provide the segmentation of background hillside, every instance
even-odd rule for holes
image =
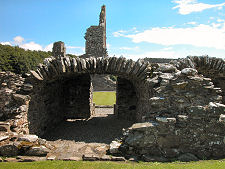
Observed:
[[[0,71],[9,71],[13,72],[17,74],[23,74],[29,71],[30,70],[34,70],[37,66],[39,63],[43,63],[43,60],[48,57],[52,56],[52,52],[48,51],[49,52],[44,51],[40,51],[26,50],[17,46],[4,45],[0,44]],[[72,57],[76,57],[76,56],[71,54],[67,54],[67,56]]]
[[[37,51],[25,50],[17,46],[1,45],[0,43],[0,71],[10,71],[18,74],[22,74],[27,72],[31,69],[34,69],[38,64],[43,62],[44,58],[50,57],[52,54],[51,52]]]

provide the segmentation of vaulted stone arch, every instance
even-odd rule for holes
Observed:
[[[44,133],[46,129],[58,123],[66,116],[64,112],[68,110],[75,110],[81,114],[76,113],[76,118],[89,118],[93,112],[91,103],[90,92],[90,74],[110,74],[118,76],[117,92],[120,96],[117,101],[117,107],[118,117],[124,118],[129,118],[136,121],[141,121],[142,116],[148,111],[148,100],[151,96],[151,90],[148,89],[150,85],[149,80],[152,76],[152,72],[150,64],[142,60],[134,61],[123,57],[87,58],[86,59],[78,58],[63,57],[60,59],[49,58],[45,60],[45,63],[39,66],[36,71],[31,71],[32,76],[31,80],[34,87],[34,91],[31,97],[30,105],[28,114],[29,126],[30,132],[40,135]],[[67,114],[68,118],[74,116],[74,114]],[[82,87],[82,92],[78,89]],[[90,104],[90,107],[84,106]],[[86,114],[83,112],[89,112]]]
[[[198,72],[206,77],[211,78],[215,86],[221,88],[222,96],[222,103],[225,104],[225,60],[220,58],[205,56],[189,56],[186,58],[179,59],[172,63],[180,70],[182,70],[184,68],[193,68],[198,70]]]
[[[115,57],[94,58],[94,57],[84,59],[80,58],[76,58],[64,57],[60,59],[62,60],[53,59],[53,58],[46,59],[45,64],[41,64],[37,70],[35,71],[31,71],[32,75],[38,80],[41,81],[48,81],[61,76],[62,75],[68,75],[85,73],[94,74],[110,74],[119,75],[125,77],[129,79],[138,80],[142,80],[144,81],[148,79],[151,75],[151,68],[149,63],[142,60],[134,61],[130,59],[127,60],[126,58],[122,57],[119,58]]]

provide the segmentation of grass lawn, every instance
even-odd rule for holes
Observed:
[[[184,169],[182,168],[189,169],[224,169],[225,167],[225,159],[223,160],[215,160],[203,161],[184,163],[180,162],[166,163],[157,163],[159,162],[152,163],[148,163],[140,162],[142,163],[120,162],[92,162],[80,161],[76,162],[68,161],[51,161],[33,162],[29,162],[19,163],[21,162],[13,163],[15,162],[7,163],[0,163],[0,169],[134,169],[132,168],[139,169]]]
[[[116,103],[116,92],[93,92],[93,102],[97,105],[112,105]]]

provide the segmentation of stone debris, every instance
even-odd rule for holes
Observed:
[[[137,116],[143,123],[136,123],[131,127],[125,131],[122,140],[112,142],[108,151],[112,154],[123,155],[128,159],[133,156],[145,161],[170,161],[175,159],[183,161],[187,161],[199,159],[224,158],[224,122],[224,118],[223,86],[215,86],[212,78],[207,78],[200,74],[193,68],[185,68],[179,71],[169,64],[157,66],[158,71],[151,72],[151,67],[146,66],[142,66],[141,61],[134,62],[123,58],[103,58],[75,59],[77,67],[73,64],[73,59],[65,57],[62,61],[57,61],[58,65],[64,65],[63,69],[55,67],[55,62],[54,58],[48,61],[46,65],[39,68],[40,72],[37,70],[36,74],[43,79],[40,81],[35,75],[28,78],[31,82],[27,84],[27,80],[17,75],[7,72],[1,72],[2,83],[0,90],[2,94],[0,103],[2,119],[0,123],[0,153],[4,156],[20,155],[41,156],[48,156],[48,160],[60,159],[71,160],[79,160],[81,157],[72,156],[55,158],[49,154],[54,147],[50,145],[44,140],[35,135],[28,135],[27,113],[29,109],[29,122],[34,125],[32,118],[38,124],[42,123],[49,126],[52,122],[39,121],[45,116],[40,116],[42,112],[40,108],[44,105],[36,95],[37,102],[36,107],[33,107],[34,102],[32,94],[28,96],[28,92],[34,92],[41,88],[42,81],[48,81],[51,76],[56,78],[51,69],[53,66],[58,77],[65,69],[65,73],[77,73],[70,70],[74,70],[89,73],[102,73],[106,71],[118,71],[120,76],[129,77],[134,85],[130,88],[127,81],[118,79],[118,89],[124,91],[132,99],[134,87],[141,95],[142,101],[138,110],[149,110],[144,114],[134,114],[137,110],[134,105],[138,98],[129,101],[125,101],[121,106],[119,101],[115,108],[119,117],[123,117],[120,111],[123,110],[125,117],[129,118]],[[118,159],[92,153],[93,149],[86,149],[82,160],[123,160],[118,157]],[[124,98],[124,93],[118,91],[118,98]],[[31,110],[38,110],[39,117],[33,114]],[[42,130],[39,126],[33,126],[35,130],[29,130],[33,132],[37,129]],[[122,109],[126,104],[130,104],[129,109]],[[148,90],[152,91],[150,96],[146,94]],[[18,85],[12,85],[16,80]],[[55,89],[49,86],[52,90],[56,91],[57,87]],[[122,87],[122,83],[127,85]],[[49,95],[55,99],[54,95]],[[36,87],[32,84],[38,84]],[[119,62],[120,66],[115,63]],[[31,98],[32,104],[29,103]],[[141,80],[140,79],[144,80],[144,84]],[[39,95],[43,98],[43,95]]]
[[[1,136],[0,145],[0,156],[8,156],[8,157],[20,155],[31,156],[46,156],[53,147],[42,141],[42,144],[41,145],[39,140],[43,140],[42,139],[38,139],[38,136],[34,135],[19,135],[12,133],[5,133],[6,136]]]
[[[184,162],[194,161],[198,161],[199,159],[194,155],[190,153],[185,153],[187,154],[183,154],[177,158],[179,159],[177,160]]]
[[[27,118],[28,106],[30,98],[29,94],[32,90],[31,84],[27,82],[25,82],[26,80],[20,75],[15,74],[10,72],[0,72],[0,121],[1,119],[0,126],[0,130],[2,130],[6,132],[15,131],[18,133],[22,133],[24,134],[28,133],[28,125]]]
[[[7,157],[13,156],[17,156],[19,153],[19,149],[14,143],[10,143],[5,145],[0,146],[0,155],[3,156],[9,156]]]
[[[45,161],[46,159],[46,157],[42,157],[32,156],[17,156],[16,158],[18,163],[19,162],[30,162],[41,161]]]
[[[38,146],[36,146],[30,147],[30,149],[28,151],[27,150],[25,154],[28,156],[46,156],[49,152],[50,150],[44,146],[42,145]]]
[[[112,141],[111,145],[110,143],[110,148],[109,149],[110,153],[115,154],[119,153],[118,147],[119,148],[121,144],[121,143],[116,141]]]
[[[194,161],[204,159],[225,158],[225,61],[219,58],[204,56],[191,56],[166,63],[150,63],[140,59],[136,61],[122,57],[107,57],[106,42],[106,15],[105,6],[102,7],[98,26],[90,26],[85,34],[86,44],[85,49],[86,53],[80,57],[72,58],[66,55],[65,44],[60,41],[53,44],[53,57],[48,58],[25,78],[10,72],[0,72],[0,156],[12,157],[17,155],[17,158],[8,158],[0,160],[12,162],[17,161],[56,160],[69,160],[73,161],[82,160],[94,161],[99,160],[123,161],[130,159],[148,161],[159,161],[163,162],[176,160],[185,161]],[[46,133],[63,119],[81,119],[86,120],[95,115],[95,109],[92,93],[93,89],[90,76],[97,74],[108,74],[117,76],[117,103],[113,108],[118,118],[139,122],[124,130],[121,140],[114,141],[108,146],[84,144],[67,145],[66,154],[54,155],[57,151],[56,147],[45,140],[38,137]],[[125,156],[119,157],[106,155],[107,150],[114,155]],[[65,145],[57,145],[59,149],[65,148]]]
[[[31,142],[36,142],[38,140],[38,136],[34,135],[24,135],[19,137],[18,136],[18,141],[22,141]]]

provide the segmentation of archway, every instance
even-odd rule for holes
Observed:
[[[28,114],[29,128],[30,132],[41,136],[49,129],[53,127],[63,119],[68,118],[89,118],[94,113],[93,109],[92,100],[90,96],[91,87],[90,76],[92,74],[110,74],[118,76],[117,95],[117,102],[116,111],[119,118],[137,121],[141,121],[141,118],[148,110],[147,104],[151,94],[148,89],[148,80],[151,73],[151,68],[149,64],[140,60],[136,62],[122,58],[111,57],[103,58],[92,58],[86,59],[65,57],[60,60],[53,59],[49,59],[45,65],[40,65],[36,71],[31,71],[32,75],[33,75],[32,80],[34,88],[34,91],[31,97],[30,105]]]

